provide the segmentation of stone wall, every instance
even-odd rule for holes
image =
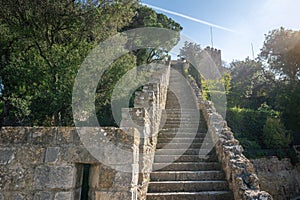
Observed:
[[[104,128],[84,127],[77,128],[67,127],[2,127],[0,131],[0,200],[67,200],[80,199],[83,185],[83,169],[85,165],[89,164],[89,175],[88,179],[89,191],[89,199],[95,200],[144,199],[146,194],[155,151],[157,138],[162,112],[166,104],[167,92],[170,70],[170,62],[164,67],[154,68],[154,73],[152,73],[148,84],[144,85],[143,89],[135,94],[134,108],[122,109],[122,119],[120,128],[108,127]]]
[[[139,135],[137,129],[128,129],[127,132],[117,128],[80,128],[85,130],[78,133],[76,128],[64,127],[2,127],[0,133],[0,200],[20,200],[24,199],[45,200],[67,200],[80,199],[82,183],[83,165],[87,163],[91,165],[89,184],[90,188],[89,195],[93,199],[132,199],[132,184],[138,181],[132,175],[133,173],[122,172],[114,169],[118,164],[118,157],[107,161],[108,167],[93,157],[83,144],[81,137],[89,138],[93,140],[97,137],[104,144],[111,143],[131,153],[131,160],[128,160],[128,169],[132,169],[132,163],[139,163],[134,158],[138,152],[139,140]],[[104,154],[110,154],[110,149],[101,149]]]
[[[208,129],[208,134],[210,134],[212,140],[215,145],[216,151],[218,158],[222,165],[222,167],[225,172],[228,183],[230,188],[233,192],[236,200],[248,200],[253,199],[264,200],[268,200],[272,199],[272,196],[266,192],[260,190],[259,184],[259,180],[256,174],[253,166],[249,160],[243,155],[243,148],[239,145],[239,141],[234,138],[233,134],[228,126],[226,122],[220,114],[218,114],[212,102],[203,100],[200,89],[198,87],[196,82],[188,75],[186,75],[187,80],[189,80],[192,87],[197,97],[199,109],[201,110],[205,119],[207,123]]]
[[[275,200],[279,200],[292,199],[296,197],[300,198],[300,165],[293,166],[290,161],[290,159],[284,159],[280,160],[276,157],[271,157],[269,158],[253,159],[251,161],[254,166],[256,173],[259,178],[260,182],[260,187],[271,194]]]
[[[165,108],[167,96],[167,92],[169,83],[170,69],[170,62],[168,62],[164,68],[160,68],[151,75],[149,82],[152,82],[143,86],[142,90],[135,93],[134,108],[122,109],[122,119],[120,127],[124,129],[124,128],[129,127],[134,127],[140,131],[141,135],[141,140],[139,152],[140,152],[139,161],[139,178],[138,185],[135,186],[138,190],[138,199],[142,200],[146,199],[146,195],[150,178],[150,174],[152,170],[152,166],[157,142],[157,135],[159,130],[163,112]]]

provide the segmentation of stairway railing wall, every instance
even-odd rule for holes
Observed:
[[[165,67],[158,67],[154,72],[152,71],[151,77],[149,83],[143,86],[141,91],[135,92],[134,108],[130,108],[122,109],[122,115],[121,128],[123,129],[135,127],[139,130],[141,138],[140,142],[139,153],[139,176],[137,184],[133,185],[134,191],[136,193],[139,200],[143,200],[146,199],[146,195],[150,178],[150,174],[152,171],[152,167],[157,141],[157,137],[159,129],[162,116],[162,112],[165,108],[166,104],[167,94],[170,72],[170,62],[168,61],[165,65]]]
[[[256,174],[255,175],[255,170],[252,164],[243,154],[243,149],[238,140],[235,139],[232,130],[227,126],[227,122],[223,118],[216,110],[213,103],[211,101],[207,101],[202,98],[202,93],[198,86],[196,82],[191,76],[186,74],[186,78],[190,83],[197,97],[199,108],[203,113],[203,114],[208,126],[208,134],[210,134],[215,144],[216,151],[218,158],[222,165],[222,167],[225,172],[228,183],[230,188],[233,191],[235,200],[245,200],[256,199],[273,200],[272,196],[268,193],[260,190],[259,184],[259,180]]]

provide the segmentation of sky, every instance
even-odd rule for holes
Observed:
[[[201,47],[212,46],[211,37],[211,30],[212,28],[213,47],[222,50],[222,60],[228,63],[234,60],[243,60],[248,57],[253,58],[252,47],[253,46],[254,57],[256,58],[264,44],[265,34],[272,30],[282,27],[294,30],[300,30],[300,0],[184,0],[141,0],[141,2],[153,8],[159,13],[163,13],[177,22],[183,27],[182,35],[201,45]]]

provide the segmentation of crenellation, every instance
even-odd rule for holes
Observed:
[[[207,46],[204,50],[208,53],[208,56],[209,54],[212,60],[215,64],[217,67],[221,67],[222,65],[221,54],[221,50],[218,50],[218,49]]]

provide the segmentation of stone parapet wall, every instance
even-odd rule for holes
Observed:
[[[83,164],[91,164],[90,174],[93,174],[89,180],[90,190],[88,195],[94,199],[132,199],[132,187],[138,180],[133,175],[134,170],[132,164],[139,163],[135,158],[139,151],[139,135],[137,129],[129,129],[125,131],[117,128],[97,128],[85,127],[83,132],[77,133],[76,128],[66,127],[2,127],[0,133],[0,200],[22,199],[47,200],[67,200],[80,199],[82,183]],[[106,161],[108,165],[106,166],[94,157],[90,153],[83,144],[82,139],[84,133],[84,138],[89,138],[92,140],[99,137],[104,144],[111,143],[129,152],[131,156],[132,160],[128,160],[128,169],[133,171],[129,173],[116,170],[118,166],[118,157],[112,157]],[[102,153],[110,154],[110,149],[102,148]],[[100,140],[95,143],[98,145]]]
[[[134,127],[140,131],[141,139],[139,151],[140,152],[139,159],[139,179],[138,183],[135,187],[138,191],[138,199],[141,200],[146,199],[146,195],[150,178],[150,174],[152,170],[152,166],[157,142],[157,136],[160,126],[162,115],[163,110],[165,109],[169,82],[170,70],[170,62],[167,62],[163,68],[159,67],[160,68],[155,69],[154,68],[155,72],[151,74],[151,78],[149,79],[149,83],[144,85],[141,90],[136,92],[134,102],[134,108],[128,108],[122,109],[122,120],[120,126],[123,129],[129,127]]]
[[[84,166],[89,165],[89,175],[88,179],[89,191],[89,199],[101,200],[138,199],[145,199],[156,146],[157,134],[160,124],[162,110],[165,109],[170,71],[170,61],[165,67],[158,67],[152,75],[150,81],[135,95],[134,108],[122,110],[121,128],[109,127],[77,127],[2,127],[0,131],[0,200],[67,200],[80,199],[83,185]]]
[[[197,97],[199,109],[201,110],[205,119],[207,123],[208,129],[208,133],[211,137],[215,145],[216,151],[218,158],[222,165],[222,167],[225,172],[228,183],[230,188],[233,192],[236,200],[248,200],[252,199],[265,200],[269,200],[273,199],[271,195],[265,191],[261,191],[259,185],[259,180],[256,174],[253,166],[249,160],[243,155],[243,148],[239,145],[239,141],[234,138],[233,134],[228,126],[226,122],[220,114],[218,114],[212,102],[203,100],[201,92],[196,83],[188,74],[186,77],[189,81]]]
[[[293,199],[300,199],[300,164],[293,166],[291,163],[290,159],[287,158],[280,160],[276,157],[268,157],[270,158],[251,159],[251,163],[253,164],[258,177],[260,181],[260,185],[262,189],[267,191],[273,196],[274,200]]]

